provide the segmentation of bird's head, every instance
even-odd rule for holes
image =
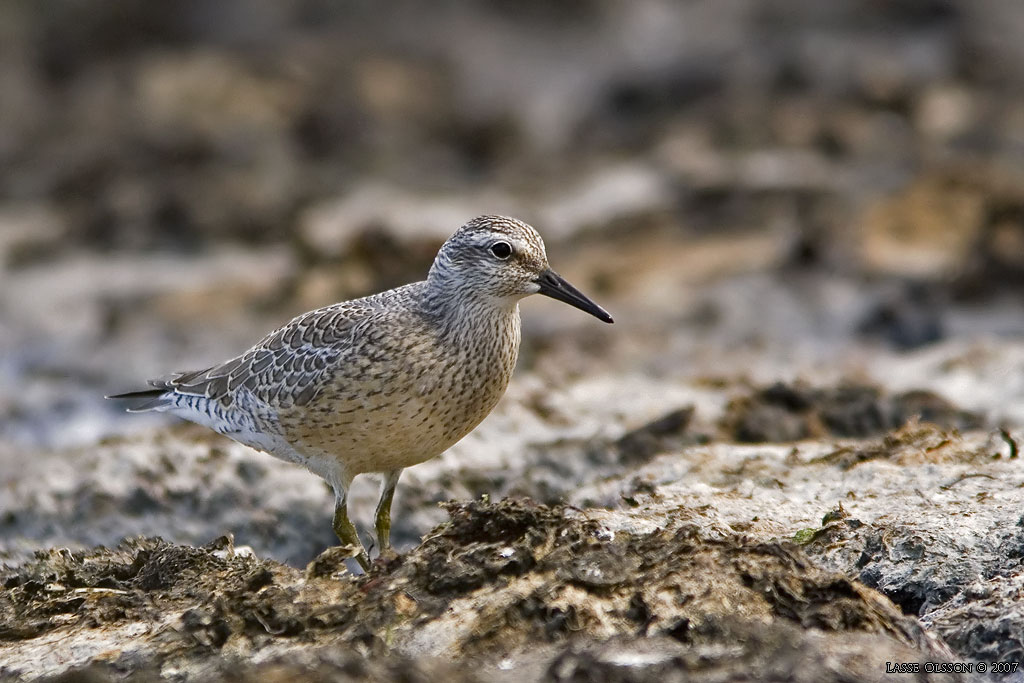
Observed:
[[[588,313],[607,323],[613,322],[611,316],[602,308],[562,278],[549,266],[543,240],[533,227],[517,219],[501,216],[484,215],[474,219],[459,229],[441,248],[430,271],[429,279],[462,289],[467,294],[485,297],[497,303],[512,306],[520,299],[531,294],[539,293],[567,303]]]

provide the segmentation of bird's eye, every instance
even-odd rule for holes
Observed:
[[[499,241],[491,245],[490,248],[491,253],[496,257],[503,260],[509,258],[512,253],[512,248],[508,243]]]

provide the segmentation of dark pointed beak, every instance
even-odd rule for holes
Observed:
[[[535,280],[540,287],[539,293],[563,302],[582,310],[607,323],[613,323],[613,319],[608,312],[594,302],[551,269],[547,269]]]

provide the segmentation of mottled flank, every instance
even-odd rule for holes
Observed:
[[[335,529],[342,541],[356,546],[358,540],[345,512],[347,491],[354,476],[367,472],[387,472],[377,512],[377,529],[381,548],[387,547],[391,498],[401,470],[439,455],[478,425],[502,397],[514,369],[520,342],[519,299],[537,292],[557,298],[611,323],[609,315],[549,269],[543,242],[535,230],[519,220],[497,216],[481,216],[461,228],[442,246],[426,280],[364,298],[340,303],[303,314],[269,335],[242,355],[211,368],[175,374],[149,382],[154,389],[116,396],[131,402],[129,410],[161,410],[207,426],[232,439],[308,469],[324,478],[337,493]]]

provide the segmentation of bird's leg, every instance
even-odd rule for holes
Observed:
[[[390,548],[391,508],[395,489],[403,469],[396,469],[384,473],[380,494],[375,513],[375,525],[378,544],[382,554]]]
[[[347,494],[336,495],[336,504],[333,522],[333,529],[343,545],[359,548],[359,553],[355,558],[363,569],[368,572],[370,568],[369,560],[364,548],[359,540],[357,530],[348,518],[347,509]]]

